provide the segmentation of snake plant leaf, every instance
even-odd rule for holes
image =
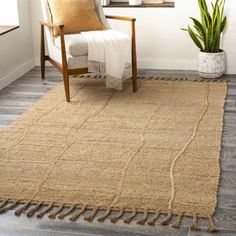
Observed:
[[[224,30],[226,26],[227,18],[226,16],[225,16],[221,24],[221,27],[220,32],[222,33]]]
[[[198,48],[200,48],[201,51],[203,51],[203,48],[201,43],[198,38],[194,32],[189,25],[188,30],[189,34],[192,39]]]
[[[212,14],[213,24],[214,26],[217,21],[217,13],[219,9],[219,5],[217,4],[219,4],[219,0],[217,0],[214,5],[212,2],[212,9],[213,13]]]
[[[191,38],[196,45],[201,51],[205,52],[216,53],[220,51],[221,39],[221,35],[225,28],[227,23],[227,19],[224,15],[225,0],[215,0],[215,2],[211,4],[211,13],[209,10],[206,0],[198,0],[198,2],[200,13],[200,21],[193,17],[190,17],[193,23],[193,29],[189,25],[188,29],[181,29],[187,31],[188,31]]]
[[[194,26],[201,37],[204,42],[206,39],[206,34],[204,28],[200,22],[196,19],[192,17],[189,18],[194,22]]]
[[[221,19],[223,19],[224,13],[225,4],[225,0],[222,0],[221,14]]]
[[[215,38],[214,43],[212,47],[212,51],[217,53],[218,51],[219,53],[220,47],[221,35],[220,31],[221,29],[221,25],[218,25],[216,29]]]
[[[204,28],[206,29],[208,25],[207,24],[205,17],[204,10],[202,6],[202,0],[198,0],[198,3],[200,11],[201,21]]]
[[[210,24],[208,31],[209,33],[207,35],[208,47],[208,51],[211,52],[212,52],[212,50],[214,42],[214,37],[213,30]]]
[[[200,4],[199,4],[201,12],[201,13],[203,16],[204,19],[205,17],[206,26],[209,26],[211,24],[212,20],[210,13],[209,13],[207,5],[205,0],[199,0]]]
[[[204,41],[203,40],[202,36],[198,35],[200,34],[195,33],[196,37],[200,39],[200,42]],[[196,26],[194,24],[194,27],[198,33],[198,30]]]

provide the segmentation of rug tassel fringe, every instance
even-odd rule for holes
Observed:
[[[65,204],[60,204],[56,211],[48,216],[48,217],[52,219],[56,219],[57,214],[59,219],[63,219],[70,214],[75,210],[77,205],[74,205],[68,209],[66,213],[61,213],[65,207]],[[147,222],[148,217],[149,213],[147,209],[143,211],[143,216],[141,220],[137,221],[137,224],[142,225],[146,223],[151,226],[155,225],[155,224],[158,219],[160,215],[160,210],[156,210],[156,212],[152,219]],[[0,214],[3,214],[9,210],[11,210],[18,206],[20,202],[20,199],[10,204],[8,199],[0,202]],[[208,231],[212,233],[214,232],[218,232],[218,229],[214,223],[213,215],[207,215],[209,223]],[[25,211],[29,208],[32,203],[32,200],[30,200],[21,207],[15,211],[15,216],[20,216]],[[41,219],[46,214],[53,208],[56,206],[54,202],[49,205],[43,210],[36,215],[36,217]],[[40,202],[27,212],[26,215],[27,217],[31,217],[43,206],[43,202]],[[88,205],[83,205],[78,213],[68,219],[71,221],[77,221],[81,215],[86,211]],[[201,230],[200,226],[198,223],[198,217],[196,213],[193,216],[192,224],[190,225],[190,229],[195,230]],[[90,215],[83,219],[91,223],[93,221],[98,211],[99,207],[94,207]],[[123,208],[121,208],[116,216],[110,217],[110,221],[115,224],[125,213]],[[176,228],[180,228],[182,219],[184,215],[184,212],[178,214],[176,219],[176,223],[172,224],[171,227]],[[129,224],[134,219],[137,214],[137,209],[133,209],[133,210],[123,222]],[[98,222],[104,222],[108,217],[111,213],[111,207],[108,207],[102,216],[97,219]],[[167,215],[161,222],[162,225],[168,225],[169,221],[172,219],[173,213],[172,211],[169,211]]]
[[[148,216],[148,210],[145,210],[143,214],[143,218],[141,220],[137,221],[137,224],[142,225],[144,225],[147,220]]]
[[[160,211],[158,210],[157,210],[154,216],[147,224],[151,226],[154,226],[160,215]]]
[[[58,214],[64,209],[64,204],[60,205],[62,206],[58,206],[60,207],[53,213],[48,216],[50,219],[55,219]]]
[[[210,214],[208,217],[209,221],[209,226],[208,231],[212,233],[214,232],[218,232],[218,228],[216,227],[214,223],[213,218]]]
[[[80,216],[84,213],[87,207],[85,204],[80,210],[79,213],[78,213],[75,215],[69,218],[69,220],[74,222],[78,220]]]
[[[48,205],[46,209],[45,209],[41,212],[36,215],[36,217],[40,219],[44,217],[44,215],[48,213],[54,206],[54,203],[53,203],[49,205]]]
[[[181,222],[183,215],[183,213],[181,213],[177,216],[176,223],[170,226],[174,227],[172,228],[178,228],[176,229],[180,228]]]
[[[31,201],[26,202],[22,207],[21,207],[15,211],[15,215],[18,216],[20,216],[24,211],[28,209],[28,208],[31,204]]]
[[[172,213],[173,212],[169,211],[167,216],[166,217],[161,223],[163,225],[167,225],[171,219],[172,217]]]
[[[209,82],[220,83],[224,82],[228,82],[228,80],[224,79],[195,79],[183,78],[179,78],[163,77],[155,77],[151,76],[151,77],[142,76],[138,76],[137,79],[148,80],[152,80],[169,81],[181,81],[198,82],[204,83]]]
[[[33,216],[41,207],[43,204],[43,202],[41,202],[38,204],[27,213],[26,216],[29,218]]]
[[[98,207],[95,207],[92,212],[90,216],[84,217],[84,220],[89,221],[87,222],[92,222],[96,215],[98,210]]]
[[[121,209],[117,216],[111,217],[110,220],[112,223],[116,223],[123,215],[124,214],[124,210],[122,209]]]
[[[10,206],[6,205],[0,209],[0,214],[4,214],[5,213],[9,210],[11,210],[15,208],[19,203],[19,199],[18,201],[16,201],[10,205],[8,205]]]
[[[226,79],[201,79],[197,78],[199,79],[184,78],[180,78],[164,77],[155,77],[151,76],[151,77],[142,76],[138,76],[137,79],[146,80],[151,80],[168,81],[186,81],[193,82],[197,83],[195,82],[205,83],[210,82],[217,83],[228,82],[228,80]]]
[[[107,209],[104,214],[104,215],[98,218],[97,221],[100,222],[104,222],[110,214],[111,212],[111,208],[110,207],[108,208]]]
[[[0,205],[0,209],[7,205],[9,200],[8,198],[7,200],[3,201]]]
[[[66,213],[63,213],[59,215],[58,216],[59,219],[62,220],[67,216],[72,213],[75,209],[76,205],[75,205],[71,207],[70,207]]]
[[[135,208],[131,214],[130,214],[128,218],[124,220],[124,223],[129,224],[130,224],[130,223],[136,215],[137,214],[137,210]]]
[[[199,231],[200,229],[200,225],[198,223],[198,219],[197,214],[194,214],[193,217],[193,221],[190,227],[192,230],[196,230]]]

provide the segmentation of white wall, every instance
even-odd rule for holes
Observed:
[[[19,16],[19,22],[20,28],[4,35],[0,36],[0,89],[6,86],[19,77],[28,71],[35,66],[34,54],[32,42],[31,18],[30,9],[30,0],[18,0]]]
[[[223,47],[227,53],[227,60],[228,62],[227,67],[227,71],[232,74],[236,74],[236,1],[234,0],[226,0],[226,8],[228,19],[228,25],[223,42]]]
[[[1,3],[0,12],[0,25],[17,25],[19,24],[18,11],[18,1],[16,0],[6,0],[8,1],[4,1],[4,3]]]
[[[188,17],[191,16],[198,16],[198,8],[196,0],[176,0],[176,8],[104,8],[105,13],[111,15],[119,15],[137,17],[137,34],[138,62],[139,68],[162,69],[196,70],[197,66],[196,57],[197,59],[198,50],[190,39],[187,33],[180,30],[181,27],[186,27],[189,22]],[[227,66],[227,73],[236,74],[236,21],[236,0],[227,0],[226,11],[229,17],[229,23],[227,31],[224,36],[224,41],[223,48],[226,52],[228,61]],[[37,65],[39,61],[39,27],[38,22],[41,17],[42,19],[40,8],[40,1],[31,0],[32,19],[33,27],[34,49]],[[116,29],[126,32],[128,32],[128,23],[112,22],[112,26]]]
[[[43,19],[42,14],[42,12],[40,0],[34,1],[36,0],[30,0],[31,2],[31,13],[32,17],[31,21],[32,25],[33,43],[35,58],[36,65],[40,65],[40,28],[41,30],[39,21]]]

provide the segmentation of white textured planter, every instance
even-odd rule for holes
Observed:
[[[225,55],[224,50],[223,52],[217,53],[207,53],[201,52],[199,53],[198,62],[198,67],[199,75],[204,78],[218,78],[222,76],[224,74],[225,70]]]
[[[110,4],[110,0],[101,0],[102,6],[106,6]]]
[[[129,5],[135,5],[133,6],[137,5],[141,5],[142,4],[142,0],[129,0]]]

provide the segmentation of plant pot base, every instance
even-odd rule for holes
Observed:
[[[212,74],[209,73],[199,72],[199,75],[203,78],[212,79],[216,79],[222,77],[222,75],[225,73],[210,73]]]

